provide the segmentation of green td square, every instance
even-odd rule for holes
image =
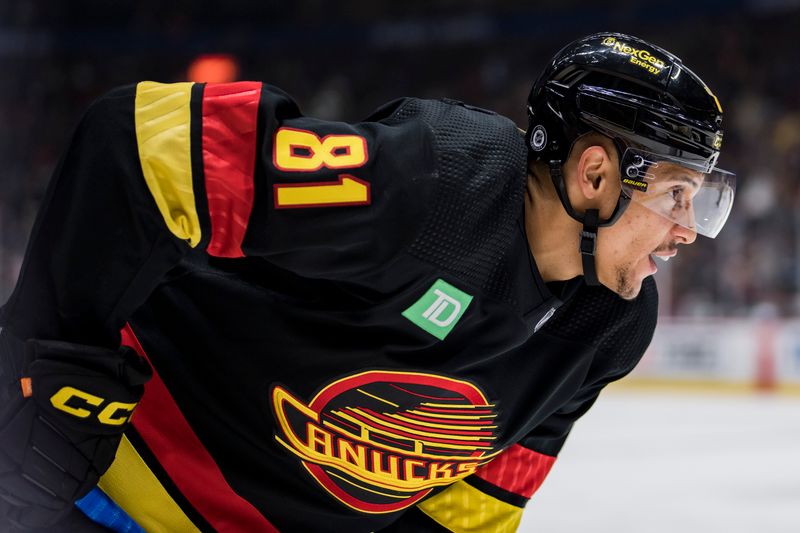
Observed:
[[[404,311],[402,315],[416,325],[442,341],[451,332],[466,310],[473,298],[472,296],[460,290],[439,278],[418,301]]]

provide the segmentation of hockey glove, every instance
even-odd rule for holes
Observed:
[[[127,347],[116,350],[58,342],[33,339],[23,343],[4,331],[0,333],[0,522],[23,528],[41,528],[54,524],[69,513],[75,501],[89,492],[112,463],[123,433],[151,375],[151,369],[145,360]]]

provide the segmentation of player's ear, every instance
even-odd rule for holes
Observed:
[[[619,196],[621,186],[619,181],[618,166],[606,147],[598,144],[594,144],[587,147],[581,152],[576,165],[575,184],[580,197],[582,209],[593,208],[601,209],[601,219],[609,216],[615,205]]]
[[[609,171],[612,170],[611,165],[611,160],[604,147],[597,145],[592,145],[583,150],[579,158],[577,165],[577,182],[579,189],[584,197],[589,200],[594,199],[601,195],[608,186],[610,180]]]

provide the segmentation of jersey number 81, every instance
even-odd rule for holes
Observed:
[[[363,166],[368,160],[367,142],[363,137],[355,135],[328,135],[322,138],[310,131],[291,128],[279,128],[274,136],[273,155],[273,164],[279,170],[287,172],[314,172],[323,168],[335,169],[356,168]],[[352,205],[365,205],[370,203],[370,184],[349,174],[340,174],[337,182],[307,182],[274,184],[275,207],[280,209]]]

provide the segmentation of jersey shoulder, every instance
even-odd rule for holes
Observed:
[[[520,180],[527,156],[523,134],[513,121],[492,111],[449,99],[429,99],[407,98],[398,102],[389,120],[393,122],[420,121],[428,127],[434,136],[435,150],[438,160],[439,179],[457,181],[466,186],[477,180],[489,178],[493,181]],[[468,174],[470,170],[480,170],[484,175]]]
[[[514,291],[508,278],[508,254],[518,233],[517,225],[523,209],[527,153],[522,133],[510,119],[490,111],[452,100],[430,100],[410,98],[400,102],[388,122],[420,121],[431,134],[434,172],[419,178],[418,185],[430,191],[421,229],[409,249],[410,253],[469,283],[489,296],[505,301],[514,301]]]

